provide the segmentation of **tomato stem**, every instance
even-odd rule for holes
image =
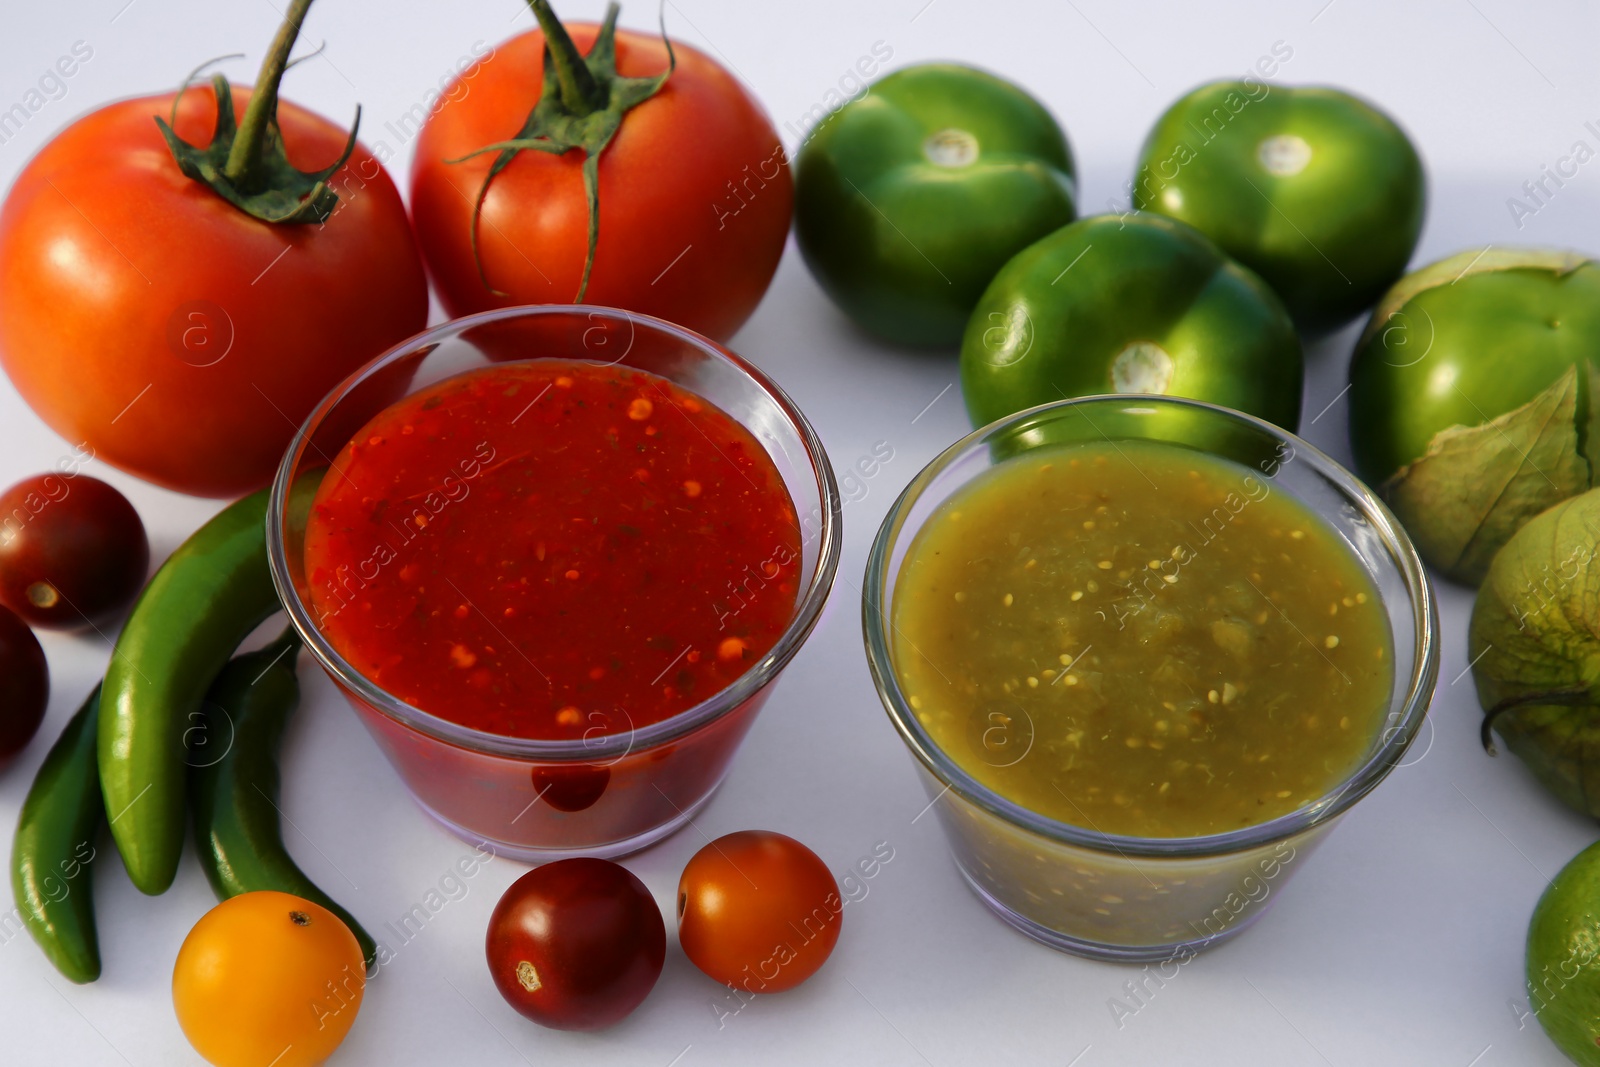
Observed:
[[[182,94],[199,69],[183,82],[168,117],[153,116],[175,162],[184,176],[201,183],[239,209],[260,220],[274,224],[325,223],[333,213],[340,199],[329,183],[355,150],[361,112],[359,105],[342,154],[330,164],[317,171],[299,171],[288,160],[277,118],[280,81],[291,64],[288,59],[312,0],[293,0],[265,58],[241,124],[236,122],[230,82],[218,73],[211,80],[218,110],[211,139],[204,147],[181,140],[174,128]]]
[[[1492,756],[1497,755],[1497,748],[1494,743],[1492,729],[1501,715],[1518,708],[1529,706],[1584,706],[1594,703],[1594,698],[1589,689],[1582,687],[1570,687],[1531,693],[1505,698],[1486,711],[1480,726],[1480,742],[1485,751]]]
[[[290,52],[298,36],[312,0],[291,0],[285,17],[265,56],[251,97],[229,152],[223,174],[238,189],[244,192],[256,191],[262,170],[262,158],[270,126],[275,118],[280,83],[287,65]]]
[[[620,127],[627,112],[657,94],[675,69],[676,58],[662,18],[662,39],[669,59],[666,70],[648,77],[621,77],[616,68],[616,24],[620,8],[616,2],[608,4],[604,19],[587,56],[582,56],[546,0],[528,0],[545,38],[541,96],[516,137],[485,146],[447,163],[458,163],[489,152],[496,155],[473,203],[470,242],[480,280],[487,290],[501,296],[507,295],[490,284],[479,247],[479,224],[491,182],[521,151],[532,150],[560,156],[576,148],[585,154],[581,170],[589,213],[588,248],[575,302],[584,300],[595,259],[599,230],[598,170],[600,157]]]
[[[559,20],[548,0],[529,0],[529,4],[545,38],[547,61],[553,64],[561,101],[568,113],[574,116],[583,116],[603,108],[606,102],[600,86],[564,26]],[[616,18],[608,12],[609,18]]]

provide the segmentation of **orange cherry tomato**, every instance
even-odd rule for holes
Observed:
[[[173,1000],[180,1027],[197,1052],[215,1067],[307,1067],[322,1063],[341,1044],[360,1009],[365,981],[363,954],[355,937],[339,918],[320,905],[284,892],[257,891],[230,898],[209,911],[192,929],[180,949],[173,973]]]
[[[819,969],[830,955],[839,936],[843,906],[835,879],[821,859],[803,844],[782,834],[764,831],[742,831],[719,838],[699,851],[688,864],[680,880],[677,908],[680,944],[692,963],[716,981],[754,993],[777,992],[799,985]]]

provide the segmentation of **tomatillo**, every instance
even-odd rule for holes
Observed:
[[[1350,369],[1350,438],[1358,471],[1381,491],[1427,562],[1454,580],[1475,584],[1482,579],[1496,551],[1532,516],[1600,482],[1600,411],[1592,400],[1600,383],[1600,264],[1578,254],[1538,249],[1489,249],[1466,251],[1407,275],[1380,301],[1357,345]]]
[[[1093,216],[1064,227],[1020,252],[1000,271],[981,298],[967,326],[961,351],[961,380],[968,413],[978,426],[1031,406],[1068,397],[1117,392],[1164,394],[1198,399],[1250,413],[1293,431],[1300,415],[1303,368],[1300,340],[1281,301],[1256,274],[1228,258],[1198,231],[1160,215]]]
[[[1230,255],[1259,273],[1282,298],[1298,328],[1312,334],[1333,330],[1366,310],[1401,276],[1416,246],[1425,214],[1425,178],[1421,160],[1406,134],[1383,111],[1347,93],[1329,88],[1271,88],[1263,83],[1222,81],[1202,86],[1179,100],[1160,118],[1144,144],[1133,188],[1133,206],[1174,217],[1201,230]]]
[[[940,63],[913,66],[888,75],[820,125],[797,155],[795,233],[806,264],[831,299],[861,327],[892,342],[921,346],[954,346],[983,288],[1011,255],[1075,218],[1075,168],[1066,136],[1044,107],[1020,87],[971,67]]]

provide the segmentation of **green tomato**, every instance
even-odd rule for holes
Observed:
[[[1589,402],[1600,365],[1600,265],[1576,254],[1532,249],[1488,249],[1461,253],[1406,276],[1380,302],[1357,345],[1350,369],[1351,444],[1358,471],[1381,490],[1429,563],[1453,578],[1474,584],[1482,578],[1495,551],[1531,516],[1595,484],[1594,468],[1600,456],[1600,414]]]
[[[1417,243],[1425,212],[1425,178],[1419,155],[1403,131],[1383,112],[1350,94],[1327,88],[1272,88],[1261,82],[1217,82],[1200,87],[1178,101],[1158,121],[1144,145],[1133,191],[1134,206],[1177,218],[1203,231],[1227,253],[1259,273],[1281,296],[1297,326],[1310,334],[1334,330],[1369,308],[1404,271]]]
[[[1600,916],[1594,903],[1600,896],[1600,843],[1590,845],[1570,861],[1548,885],[1538,902],[1529,923],[1525,953],[1526,989],[1530,1008],[1550,1039],[1572,1063],[1584,1067],[1600,1066],[1600,963]]]
[[[1351,445],[1360,473],[1378,484],[1426,452],[1435,435],[1452,426],[1477,426],[1532,400],[1579,360],[1600,360],[1600,266],[1585,258],[1538,250],[1500,249],[1484,254],[1464,252],[1409,275],[1375,312],[1357,346],[1351,365]]]
[[[1000,271],[981,298],[967,326],[961,353],[961,382],[970,418],[979,426],[1028,407],[1069,397],[1109,393],[1151,393],[1187,397],[1235,408],[1294,431],[1300,414],[1303,362],[1300,341],[1280,300],[1258,276],[1225,256],[1197,230],[1161,216],[1137,213],[1090,217],[1060,229],[1021,252]]]
[[[1600,818],[1600,564],[1600,490],[1591,490],[1562,502],[1532,518],[1511,537],[1496,555],[1476,596],[1468,632],[1468,656],[1479,702],[1484,711],[1479,738],[1492,755],[1494,731],[1550,791],[1576,810]]]
[[[868,92],[825,120],[799,151],[796,173],[796,235],[807,266],[833,301],[861,327],[888,340],[908,345],[954,346],[972,308],[995,272],[1016,252],[1075,218],[1075,171],[1065,134],[1039,102],[1012,83],[981,71],[952,64],[924,64],[900,70],[874,83]]]

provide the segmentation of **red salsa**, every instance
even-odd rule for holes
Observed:
[[[344,658],[375,684],[415,707],[459,724],[500,735],[549,739],[594,736],[659,722],[722,690],[771,649],[793,617],[802,550],[794,505],[769,455],[745,428],[711,403],[649,372],[563,360],[538,360],[499,365],[454,376],[404,398],[373,418],[342,450],[316,494],[305,537],[305,567],[319,628]]]

